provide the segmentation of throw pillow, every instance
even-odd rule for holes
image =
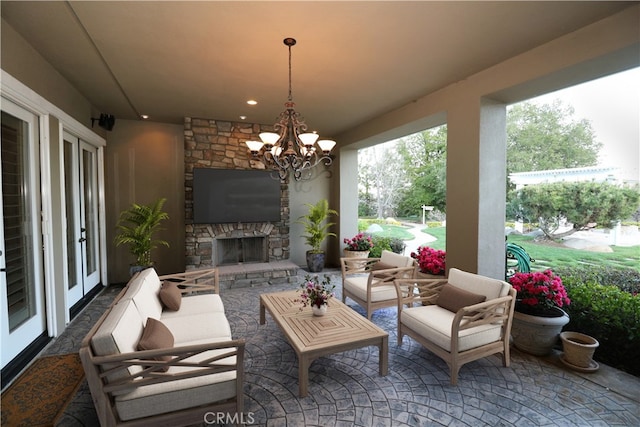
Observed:
[[[470,292],[454,286],[448,283],[442,287],[442,289],[437,299],[436,304],[441,307],[455,313],[464,307],[480,303],[486,301],[486,296]]]
[[[394,275],[392,273],[388,274],[382,273],[384,274],[377,273],[377,271],[382,270],[398,268],[396,266],[384,263],[380,262],[382,261],[378,261],[372,265],[371,269],[374,275],[374,276],[381,277],[390,277]]]
[[[163,305],[167,310],[174,311],[178,311],[180,307],[182,295],[177,283],[165,281],[162,286],[159,292],[159,297]]]
[[[372,265],[372,270],[381,270],[397,268],[396,266],[380,262],[381,261],[378,261]]]
[[[170,330],[160,321],[153,318],[148,318],[141,337],[137,347],[139,351],[149,350],[153,350],[165,348],[172,348],[174,345],[174,337]],[[164,361],[168,361],[172,359],[172,356],[166,355],[168,356],[159,356],[155,358],[155,360]],[[169,367],[162,368],[165,373]]]

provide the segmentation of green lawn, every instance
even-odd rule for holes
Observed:
[[[640,271],[640,246],[626,247],[612,246],[614,253],[601,253],[575,249],[535,242],[532,237],[517,235],[509,235],[508,241],[522,246],[535,261],[531,265],[532,270],[543,270],[548,268],[555,269],[563,267],[578,267],[582,265],[598,265],[619,268],[633,268]],[[426,228],[421,230],[439,239],[428,245],[435,249],[446,249],[446,228],[441,226],[436,228]]]
[[[413,234],[408,231],[407,227],[389,224],[379,224],[383,231],[375,233],[375,236],[391,238],[398,238],[402,240],[409,240],[414,238]]]

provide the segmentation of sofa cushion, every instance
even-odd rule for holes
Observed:
[[[202,295],[184,296],[181,300],[181,309],[178,311],[163,310],[161,316],[161,320],[177,317],[188,316],[197,314],[217,312],[224,313],[224,306],[220,297],[218,294],[200,294]]]
[[[368,276],[364,276],[360,276],[348,277],[343,284],[344,289],[349,291],[355,296],[367,302],[367,292]],[[385,300],[397,299],[397,292],[394,284],[393,283],[386,285],[372,286],[371,291],[371,297],[370,302],[387,301]]]
[[[120,416],[124,420],[134,419],[156,414],[178,410],[233,398],[236,393],[236,371],[229,371],[215,374],[141,387],[127,394],[116,397],[116,407]],[[198,362],[209,359],[229,351],[229,349],[217,349],[200,353],[186,359],[185,362]],[[216,342],[224,340],[215,340],[206,339],[183,343],[183,345],[198,345]],[[168,374],[177,374],[194,368],[173,366],[169,368]],[[232,356],[221,360],[216,363],[231,365],[236,365],[236,357]]]
[[[127,290],[121,299],[131,298],[134,301],[145,324],[148,317],[159,319],[162,312],[162,305],[158,296],[161,286],[160,280],[153,268],[149,268],[139,273],[131,279],[127,286]]]
[[[139,387],[128,393],[115,397],[115,405],[121,420],[128,420],[166,413],[199,406],[214,402],[230,399],[236,397],[236,371],[228,371],[219,373]]]
[[[437,305],[450,311],[455,313],[464,307],[480,303],[486,301],[486,296],[470,292],[447,283],[442,288],[436,302]]]
[[[143,333],[137,346],[137,349],[142,351],[147,350],[152,350],[170,348],[174,347],[174,336],[166,326],[161,321],[148,317],[146,326],[144,328]],[[167,354],[166,356],[159,356],[154,359],[164,361],[170,361],[173,357]],[[163,371],[167,371],[169,367],[164,367]]]
[[[400,318],[400,322],[435,344],[448,351],[451,351],[451,330],[455,314],[448,310],[437,305],[406,308],[401,311]],[[500,340],[502,325],[486,324],[459,331],[458,351],[464,351],[486,344]]]
[[[159,292],[159,297],[164,308],[171,311],[178,311],[180,308],[182,298],[182,294],[179,288],[177,283],[168,281],[162,282],[162,286]]]
[[[184,345],[184,343],[205,339],[214,340],[221,338],[231,339],[231,331],[229,323],[223,312],[210,312],[208,313],[202,313],[185,316],[164,316],[160,319],[172,333],[175,339],[175,346]],[[179,311],[184,311],[184,308]]]
[[[111,308],[111,310],[92,338],[91,343],[93,350],[97,356],[104,356],[123,353],[127,353],[136,351],[139,340],[142,335],[144,326],[140,315],[135,304],[129,299],[121,300]],[[107,380],[110,382],[125,378],[130,374],[133,375],[142,370],[140,367],[132,366],[124,370],[115,371],[107,376]]]

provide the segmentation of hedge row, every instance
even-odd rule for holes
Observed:
[[[637,360],[640,350],[640,273],[632,269],[592,268],[570,268],[555,271],[561,276],[572,303],[566,309],[571,320],[564,330],[580,332],[596,338],[600,344],[594,355],[594,359],[636,376],[640,376],[640,365]]]

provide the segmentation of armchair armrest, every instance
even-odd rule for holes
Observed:
[[[169,281],[177,282],[181,290],[183,295],[201,293],[211,293],[209,292],[219,293],[219,276],[217,267],[212,269],[192,270],[180,273],[165,275],[158,277],[162,281],[166,280]]]
[[[387,285],[396,280],[408,279],[414,277],[415,267],[413,266],[406,267],[398,267],[378,270],[374,270],[370,271],[370,283],[375,286],[376,285]]]
[[[400,312],[404,306],[412,306],[416,304],[423,305],[430,305],[435,304],[438,297],[443,287],[448,281],[444,278],[438,279],[397,279],[394,281],[398,298],[398,312]],[[405,286],[406,291],[402,290]]]
[[[453,320],[451,328],[452,345],[451,352],[458,351],[458,340],[459,332],[463,330],[489,324],[498,325],[502,324],[501,341],[510,334],[511,322],[513,316],[516,291],[512,288],[507,296],[496,298],[488,301],[461,308],[456,314]]]

